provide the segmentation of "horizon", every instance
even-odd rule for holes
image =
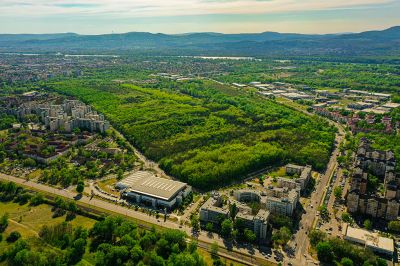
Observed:
[[[87,36],[110,35],[119,35],[133,33],[148,33],[156,35],[156,34],[160,34],[174,36],[179,36],[197,34],[220,34],[224,35],[235,34],[258,34],[269,33],[288,34],[311,35],[338,35],[351,34],[355,34],[372,31],[381,31],[388,30],[392,28],[400,27],[400,25],[392,25],[394,26],[385,27],[381,29],[377,29],[373,28],[362,31],[358,31],[356,32],[352,31],[344,32],[322,33],[311,33],[289,32],[268,31],[252,32],[242,32],[230,33],[213,31],[195,32],[168,33],[162,32],[138,31],[116,32],[108,33],[104,33],[84,34],[77,32],[56,32],[34,33],[30,33],[24,32],[20,33],[16,33],[0,32],[0,35],[46,35],[69,34],[73,34],[83,36]]]
[[[2,15],[0,19],[0,32],[4,34],[42,34],[67,33],[72,32],[83,35],[93,35],[134,32],[145,32],[171,34],[178,34],[211,32],[228,34],[233,33],[251,33],[270,32],[312,34],[327,34],[354,33],[372,30],[380,30],[388,28],[394,25],[400,25],[400,1],[394,0],[355,0],[351,1],[339,0],[327,1],[322,2],[318,0],[208,0],[172,0],[167,3],[161,0],[149,0],[145,2],[136,0],[86,0],[82,1],[74,0],[61,0],[56,2],[48,0],[3,0],[0,4],[0,11]]]

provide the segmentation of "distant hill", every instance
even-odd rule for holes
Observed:
[[[144,32],[133,32],[121,34],[87,35],[81,35],[73,33],[51,34],[0,34],[0,52],[37,52],[88,53],[128,53],[136,51],[160,54],[181,55],[240,55],[245,56],[282,55],[400,55],[400,25],[381,31],[370,31],[359,33],[313,35],[290,33],[267,32],[248,34],[195,33],[181,34],[177,35],[155,34]]]

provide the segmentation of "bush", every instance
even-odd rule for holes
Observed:
[[[36,166],[36,162],[35,160],[31,158],[28,158],[23,161],[23,166],[28,167],[34,167]]]
[[[66,220],[66,221],[70,221],[76,218],[76,214],[73,212],[69,211],[68,213],[67,211]]]
[[[77,185],[76,190],[78,193],[82,193],[84,190],[84,183],[81,179],[80,181],[78,181]]]
[[[36,193],[30,200],[30,205],[33,206],[37,206],[43,203],[44,202],[44,198],[42,194],[40,193]]]
[[[388,225],[388,229],[394,232],[395,232],[399,233],[400,231],[400,221],[390,221]]]
[[[0,219],[0,233],[4,232],[8,225],[8,215],[7,213],[3,215]]]
[[[18,231],[14,231],[12,232],[11,232],[9,236],[8,236],[6,240],[7,242],[12,243],[18,240],[21,236],[21,235]]]
[[[60,208],[56,208],[53,213],[52,218],[55,218],[63,216],[66,212],[65,210]]]

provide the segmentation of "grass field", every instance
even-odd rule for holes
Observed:
[[[199,248],[198,250],[199,254],[203,257],[204,261],[208,264],[206,265],[213,265],[213,260],[210,253],[208,251]],[[221,258],[222,262],[226,264],[224,265],[229,265],[240,266],[245,265],[240,263],[234,262],[233,261],[223,258]]]
[[[118,182],[116,178],[110,178],[112,179],[103,180],[98,182],[98,186],[103,190],[109,193],[114,195],[119,196],[119,193],[120,192],[111,190],[109,186],[113,186]]]
[[[13,231],[17,231],[21,234],[22,238],[26,239],[35,246],[39,246],[44,244],[38,238],[38,234],[42,225],[54,225],[65,221],[65,215],[57,218],[52,218],[51,206],[44,204],[34,207],[29,206],[28,204],[24,205],[20,205],[17,203],[9,202],[5,203],[0,201],[0,216],[1,216],[8,212],[9,218],[9,225],[3,233],[3,240],[0,244],[0,254],[8,248],[8,244],[4,239]],[[70,223],[74,226],[82,226],[85,228],[91,228],[96,221],[86,217],[77,215]],[[40,243],[33,244],[39,241]]]
[[[3,237],[3,241],[0,244],[0,254],[7,250],[8,245],[5,239],[12,231],[18,231],[22,236],[25,239],[29,242],[31,246],[38,247],[44,246],[57,250],[57,248],[47,245],[38,238],[38,234],[43,224],[48,226],[58,224],[65,221],[65,215],[57,218],[52,218],[51,206],[46,204],[33,207],[28,205],[19,205],[18,203],[10,202],[0,202],[0,217],[6,213],[9,215],[9,224],[6,230],[2,233]],[[91,228],[96,221],[92,219],[78,215],[70,223],[74,226],[82,226],[85,228]],[[86,253],[81,261],[78,265],[82,266],[87,265],[95,265],[95,255],[92,253]],[[212,265],[212,259],[210,253],[203,249],[199,249],[199,253],[207,263],[207,265]],[[221,258],[228,265],[242,266],[241,264]]]

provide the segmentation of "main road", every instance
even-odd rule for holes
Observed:
[[[308,251],[309,244],[308,233],[313,229],[317,215],[318,208],[321,204],[323,200],[328,187],[330,183],[330,180],[334,172],[337,168],[337,157],[339,150],[340,143],[344,140],[345,133],[341,125],[335,123],[335,124],[339,131],[335,138],[336,144],[334,151],[333,151],[326,169],[325,173],[321,175],[317,183],[314,191],[311,195],[310,200],[308,205],[305,209],[305,213],[302,215],[301,220],[299,225],[299,229],[295,235],[294,238],[289,245],[295,248],[295,255],[293,259],[288,259],[288,264],[289,262],[295,265],[307,265],[311,262],[315,261],[309,256]]]
[[[84,208],[91,208],[106,213],[112,213],[136,219],[139,224],[149,227],[153,224],[162,227],[172,229],[177,229],[186,232],[189,236],[193,236],[192,227],[180,226],[180,225],[167,219],[165,222],[161,219],[149,215],[114,203],[82,195],[78,195],[77,193],[62,189],[51,187],[47,185],[0,173],[0,179],[13,182],[33,190],[42,192],[54,196],[58,196],[77,201],[78,204]],[[197,239],[199,247],[207,249],[212,243],[216,242],[220,247],[220,256],[245,265],[274,265],[277,263],[272,259],[266,260],[263,254],[256,249],[252,250],[244,247],[242,248],[234,246],[229,250],[227,250],[224,239],[219,237],[217,234],[212,234],[202,231],[195,237]]]

